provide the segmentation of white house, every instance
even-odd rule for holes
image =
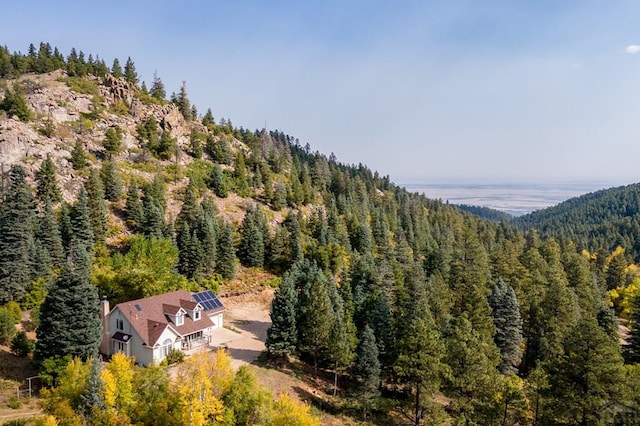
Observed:
[[[188,352],[209,344],[213,330],[223,327],[224,307],[217,297],[210,291],[192,294],[184,289],[172,292],[118,304],[110,312],[108,300],[102,300],[103,335],[100,349],[101,353],[109,356],[117,352],[122,352],[129,356],[134,356],[137,363],[144,365],[161,362],[168,354],[171,348]]]

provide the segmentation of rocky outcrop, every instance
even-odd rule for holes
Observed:
[[[116,78],[109,74],[103,79],[102,93],[108,101],[115,103],[116,102],[122,102],[128,106],[131,106],[133,98],[133,92],[132,88],[127,81],[121,78]]]

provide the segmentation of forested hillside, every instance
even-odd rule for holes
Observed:
[[[535,228],[543,235],[565,240],[572,240],[579,248],[606,255],[618,246],[624,247],[633,260],[638,260],[640,252],[640,183],[623,186],[599,191],[571,199],[552,207],[546,208],[515,219],[513,223],[523,229]]]
[[[40,311],[34,360],[57,389],[69,384],[71,356],[85,362],[84,389],[100,389],[100,376],[89,371],[100,334],[93,317],[100,294],[118,302],[179,289],[224,288],[235,275],[248,270],[267,271],[279,276],[266,345],[276,368],[294,357],[308,363],[315,375],[334,375],[336,387],[325,391],[342,395],[343,404],[331,408],[372,424],[611,424],[616,416],[638,415],[640,368],[636,364],[640,347],[631,292],[617,299],[618,314],[626,307],[632,326],[625,365],[609,289],[624,291],[634,283],[638,269],[628,262],[621,266],[621,251],[599,255],[580,251],[582,243],[479,218],[457,208],[406,191],[364,165],[346,165],[281,131],[237,129],[228,119],[215,119],[210,108],[203,115],[189,100],[185,83],[167,100],[164,85],[157,74],[149,87],[138,79],[133,61],[106,63],[74,50],[66,57],[44,43],[22,54],[0,49],[1,98],[0,161],[5,166],[0,213],[0,302]],[[60,390],[52,394],[47,410],[62,420],[64,408],[93,423],[96,409],[107,404],[115,418],[125,423],[140,415],[131,405],[112,403],[106,390],[90,401]],[[249,424],[220,391],[215,410],[205,411],[197,395],[187,394],[163,422],[180,425],[190,397],[202,412],[202,424]],[[70,305],[86,313],[65,324]],[[159,424],[157,418],[135,418],[143,424]],[[275,424],[265,417],[256,417],[255,424]]]

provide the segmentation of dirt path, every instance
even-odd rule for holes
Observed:
[[[271,324],[269,312],[271,300],[273,299],[273,290],[269,289],[257,294],[251,294],[226,298],[222,300],[227,310],[225,314],[225,327],[240,334],[225,344],[232,359],[232,367],[236,369],[243,365],[252,363],[261,353],[265,348],[265,342],[267,331]]]

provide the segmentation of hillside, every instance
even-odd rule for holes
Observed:
[[[116,303],[180,289],[229,292],[273,286],[275,290],[266,341],[265,366],[305,380],[305,389],[297,390],[320,410],[375,424],[531,424],[535,418],[542,424],[594,423],[619,413],[618,400],[637,402],[638,374],[631,374],[640,347],[629,346],[625,370],[609,289],[619,289],[615,314],[633,310],[629,287],[636,265],[613,266],[618,253],[593,259],[567,240],[556,239],[478,217],[454,207],[406,191],[364,165],[349,165],[310,148],[285,132],[237,128],[227,119],[215,119],[209,107],[203,115],[189,100],[185,84],[168,98],[158,75],[149,87],[138,79],[132,59],[106,67],[103,61],[73,50],[66,58],[45,43],[23,55],[0,47],[0,162],[3,174],[0,223],[0,320],[18,307],[39,312],[34,361],[48,380],[61,379],[44,409],[60,419],[69,414],[88,421],[94,415],[74,388],[68,389],[75,368],[84,371],[83,387],[95,386],[132,375],[137,378],[126,386],[151,399],[139,404],[118,400],[106,391],[95,391],[118,422],[180,424],[195,406],[205,420],[215,414],[230,424],[245,424],[251,411],[267,425],[274,399],[253,387],[246,371],[225,382],[209,377],[198,385],[216,387],[216,400],[204,407],[191,387],[170,381],[163,370],[137,369],[121,359],[105,368],[121,372],[106,380],[89,374],[99,339],[94,314],[101,295]],[[150,398],[148,373],[167,384],[162,397]],[[187,359],[189,379],[207,374]],[[591,386],[573,385],[588,372]],[[66,364],[72,355],[86,361]]]
[[[546,208],[515,219],[512,223],[523,229],[535,228],[543,235],[574,242],[581,249],[585,249],[591,252],[608,253],[612,251],[618,246],[625,248],[634,260],[639,260],[640,253],[640,183],[602,190],[571,199],[552,207]]]

